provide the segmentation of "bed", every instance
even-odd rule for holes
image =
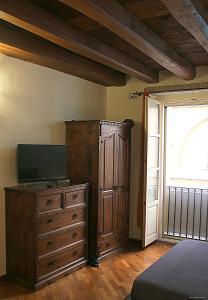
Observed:
[[[165,300],[204,299],[202,300],[208,299],[208,243],[203,241],[185,240],[175,246],[165,255],[135,279],[130,295],[125,299],[132,300]]]

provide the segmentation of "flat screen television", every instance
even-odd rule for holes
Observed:
[[[17,151],[18,176],[18,182],[21,183],[38,182],[42,181],[59,180],[63,180],[67,178],[67,156],[66,145],[47,145],[25,144],[18,144]]]

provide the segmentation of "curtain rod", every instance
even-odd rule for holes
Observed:
[[[196,88],[196,87],[192,89],[183,88],[185,89],[175,89],[159,90],[159,89],[154,91],[153,89],[148,90],[148,88],[142,92],[136,91],[129,94],[128,97],[129,100],[132,100],[136,98],[145,94],[168,94],[172,93],[189,92],[189,93],[192,92],[202,90],[208,90],[208,88],[206,87],[200,87]]]
[[[137,92],[133,92],[128,95],[128,99],[130,100],[134,99],[138,96],[142,96],[144,93],[145,92],[141,92],[135,91]]]

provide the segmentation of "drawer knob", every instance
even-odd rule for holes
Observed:
[[[74,232],[72,237],[74,238],[79,234],[77,232]]]
[[[78,194],[74,194],[73,196],[73,200],[76,200],[78,198]]]
[[[52,223],[53,221],[53,219],[49,219],[48,218],[47,223]]]
[[[48,267],[51,267],[55,265],[55,260],[48,262],[47,266],[48,264]]]
[[[47,246],[50,247],[54,245],[54,242],[52,241],[48,241]]]
[[[77,213],[76,213],[72,215],[72,218],[73,220],[77,218],[78,214],[77,216]]]
[[[53,200],[52,199],[48,199],[50,200],[47,200],[47,204],[48,206],[53,204]]]
[[[78,255],[78,251],[76,249],[73,253],[73,257],[74,257]]]

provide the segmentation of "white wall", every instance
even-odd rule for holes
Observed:
[[[81,79],[39,66],[8,57],[0,54],[0,258],[0,275],[5,274],[5,218],[4,187],[17,184],[16,175],[16,147],[18,143],[44,143],[53,144],[65,143],[65,128],[64,121],[74,119],[99,119],[105,118],[106,112],[106,88],[101,86]]]

